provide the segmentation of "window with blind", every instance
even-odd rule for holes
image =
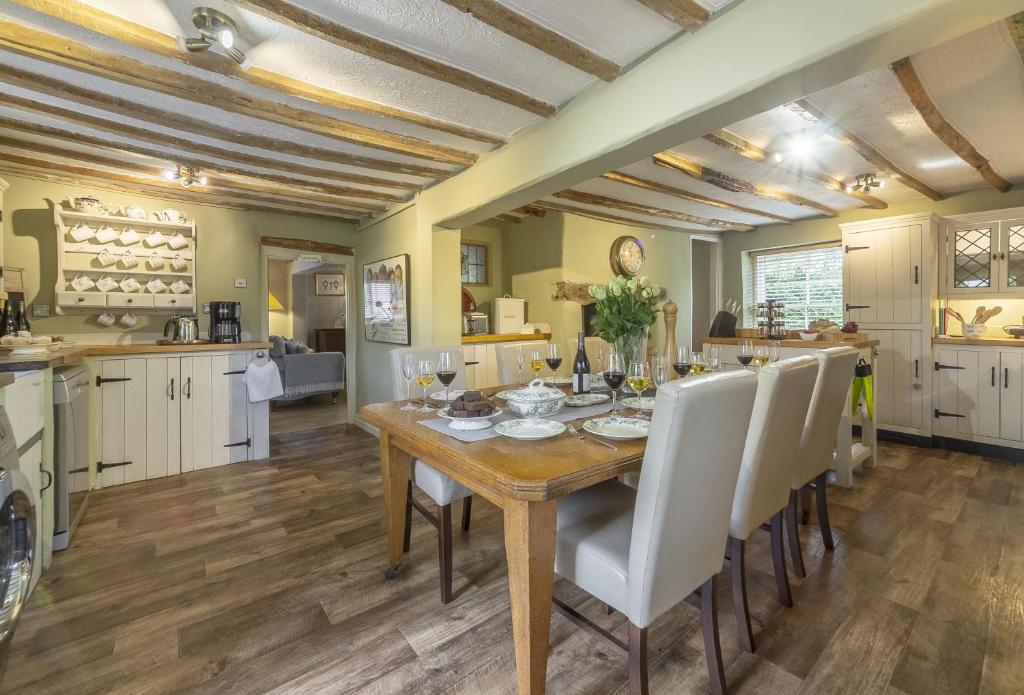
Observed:
[[[753,307],[756,303],[771,299],[785,302],[785,322],[787,328],[796,329],[808,326],[811,320],[826,319],[843,324],[842,285],[842,247],[837,243],[826,244],[756,252],[750,252],[749,276],[746,285],[746,306]],[[745,312],[750,322],[754,311]]]

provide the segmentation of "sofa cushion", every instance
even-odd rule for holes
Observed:
[[[292,340],[285,340],[284,345],[286,354],[305,354],[311,352],[310,348],[300,341]]]
[[[282,336],[271,335],[269,339],[272,344],[272,346],[269,351],[270,357],[282,357],[285,353],[285,340]]]

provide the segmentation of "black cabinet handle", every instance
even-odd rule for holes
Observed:
[[[919,284],[919,266],[915,264],[914,269],[914,283],[915,285]]]
[[[1004,388],[1008,388],[1008,368],[1004,368]]]
[[[251,438],[247,438],[246,440],[240,442],[232,443],[224,445],[225,448],[244,446],[248,447],[251,446]]]
[[[857,305],[845,304],[846,311],[857,309],[864,309],[871,308],[871,305]]]
[[[132,461],[123,461],[121,462],[111,463],[97,462],[97,472],[101,472],[108,468],[128,466],[132,464]],[[84,472],[81,470],[78,470],[68,471],[74,473],[77,472]]]
[[[124,382],[131,381],[131,378],[104,378],[100,376],[96,376],[96,385],[97,387],[101,386],[106,383]]]
[[[474,366],[480,364],[480,362],[478,361],[466,361],[464,366]]]
[[[915,358],[914,363],[914,375],[915,379],[921,378],[920,377],[919,372],[919,359]]]
[[[225,372],[224,371],[223,375],[238,375],[245,374],[246,370],[242,369],[244,370],[237,370]]]
[[[944,369],[949,370],[964,370],[965,367],[956,366],[952,365],[947,365],[936,362],[934,364],[934,370],[937,371]]]
[[[175,400],[175,379],[171,377],[170,384],[170,400],[173,401]]]
[[[843,252],[848,253],[852,251],[863,250],[869,249],[869,246],[856,246],[846,245]]]
[[[995,382],[996,376],[996,370],[995,366],[991,366],[991,386],[994,387],[996,386],[996,380]]]
[[[183,392],[189,400],[191,397],[191,377],[188,377],[186,381],[185,388],[184,386]]]
[[[1000,252],[999,257],[1000,255],[1000,260],[1006,260],[1006,256],[1005,252]]]
[[[41,488],[40,493],[44,492],[50,488],[53,484],[53,474],[49,471],[44,468],[40,467],[40,473],[47,475],[47,481],[46,485]]]
[[[966,417],[963,415],[952,413],[943,412],[936,408],[934,411],[934,418],[944,417],[948,417],[963,418]]]

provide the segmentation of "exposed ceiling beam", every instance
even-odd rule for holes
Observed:
[[[500,146],[506,141],[501,137],[410,111],[382,104],[313,85],[301,80],[255,66],[244,70],[231,59],[214,52],[193,53],[182,50],[175,38],[101,10],[78,0],[11,0],[16,3],[42,13],[88,29],[133,46],[182,63],[327,106],[394,119],[472,140]]]
[[[756,228],[752,225],[702,217],[681,212],[656,207],[600,195],[587,193],[571,189],[553,193],[555,197],[579,203],[605,207],[640,214],[677,220],[714,228],[733,231],[750,231]]]
[[[556,110],[554,106],[523,93],[456,67],[432,59],[357,31],[317,14],[283,0],[236,0],[236,4],[292,28],[346,49],[491,98],[544,117],[552,115]]]
[[[978,172],[986,181],[1002,192],[1008,191],[1013,185],[993,170],[987,158],[980,153],[969,140],[947,121],[927,93],[909,57],[894,62],[890,67],[915,108],[932,131],[950,150]]]
[[[91,152],[84,152],[31,141],[27,141],[0,135],[0,145],[35,153],[75,160],[98,166],[133,170],[155,178],[159,184],[172,186],[172,182],[167,181],[163,176],[164,168],[159,166],[153,166],[138,162],[127,161],[123,158],[108,157]],[[208,178],[208,185],[202,188],[217,188],[264,194],[272,196],[287,196],[297,199],[295,205],[329,203],[351,215],[367,215],[372,211],[351,207],[352,201],[342,200],[314,192],[289,189],[274,185],[268,185],[256,180],[237,181],[239,180],[213,176]],[[172,187],[181,188],[180,184],[174,183]],[[192,188],[198,193],[202,189]]]
[[[225,128],[186,116],[77,86],[72,83],[0,64],[0,81],[34,91],[51,95],[85,106],[117,114],[158,126],[217,140],[333,163],[417,176],[445,178],[452,174],[447,170],[308,146],[287,140]]]
[[[504,221],[513,223],[517,224],[521,223],[521,218],[507,213],[498,215],[497,218]]]
[[[512,211],[528,215],[539,217],[544,217],[546,214],[546,210],[532,205],[527,205],[515,209]]]
[[[843,127],[841,123],[805,99],[800,99],[788,105],[791,110],[795,110],[808,120],[821,122],[826,125],[825,135],[852,149],[860,156],[884,173],[905,185],[936,201],[944,199],[944,195],[900,168],[869,143]]]
[[[605,179],[676,197],[681,199],[719,208],[775,220],[787,224],[793,223],[792,219],[772,213],[745,207],[710,198],[699,194],[651,180],[635,176],[619,171],[612,171],[601,175]]]
[[[1024,11],[1011,16],[1005,20],[1008,29],[1012,39],[1022,59],[1024,59]]]
[[[631,218],[610,213],[580,208],[545,199],[537,201],[532,205],[550,210],[577,215],[601,221],[648,229],[687,233],[708,234],[707,230],[679,227],[671,225],[653,222],[641,221]]]
[[[831,217],[838,216],[838,212],[834,209],[806,198],[741,180],[666,151],[652,156],[655,164],[683,173],[697,180],[705,182],[727,191],[747,193],[817,210]]]
[[[711,13],[694,0],[637,0],[644,5],[666,18],[678,24],[688,31],[694,31],[698,29],[710,19]]]
[[[869,207],[876,209],[887,209],[887,203],[865,192],[856,190],[849,191],[842,182],[827,174],[813,162],[805,161],[794,164],[785,159],[781,162],[772,163],[767,152],[756,145],[726,130],[719,130],[704,136],[706,140],[754,161],[768,163],[814,184],[819,185],[831,191],[846,194],[859,200]]]
[[[384,192],[340,186],[331,183],[307,180],[271,173],[254,171],[201,159],[174,156],[160,151],[133,144],[113,142],[102,138],[9,118],[0,113],[0,129],[6,129],[73,143],[84,144],[120,153],[131,153],[200,169],[203,173],[240,176],[269,183],[296,187],[336,196],[362,198],[392,202],[404,202],[402,196]],[[385,206],[370,204],[369,209],[384,210]],[[352,206],[363,207],[361,201],[348,201]]]
[[[549,55],[584,72],[591,74],[605,81],[613,81],[621,74],[621,68],[616,63],[593,52],[583,46],[511,9],[495,0],[440,0],[459,10],[470,14],[478,20]]]
[[[113,188],[132,194],[146,194],[165,199],[221,207],[328,219],[357,224],[361,219],[347,215],[340,211],[320,212],[310,210],[288,201],[275,201],[271,204],[258,204],[229,200],[234,194],[228,193],[220,194],[210,191],[185,190],[179,186],[175,189],[171,183],[122,173],[104,171],[0,152],[0,163],[21,165],[21,169],[10,168],[12,172],[21,174],[25,172],[51,180],[57,180],[82,185],[84,179],[94,179]],[[299,210],[282,206],[295,205]]]
[[[9,51],[128,85],[161,93],[193,103],[202,104],[225,111],[275,123],[358,145],[439,162],[466,165],[476,162],[476,154],[428,142],[419,138],[364,126],[230,89],[222,85],[90,46],[52,33],[26,26],[5,18],[0,18],[0,46]]]

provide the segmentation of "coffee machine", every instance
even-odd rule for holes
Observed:
[[[209,338],[212,343],[241,343],[241,332],[240,321],[241,303],[229,301],[212,301],[210,305],[210,321]]]

